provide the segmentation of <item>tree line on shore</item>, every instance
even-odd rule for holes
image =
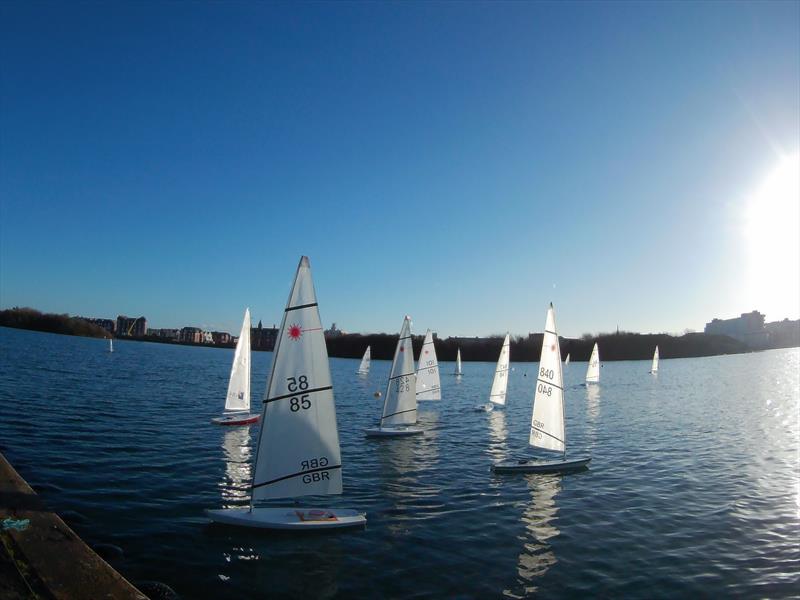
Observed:
[[[727,336],[710,335],[691,333],[680,336],[664,334],[644,334],[622,332],[595,336],[585,335],[579,339],[560,338],[562,361],[569,354],[573,361],[588,361],[595,341],[599,346],[602,361],[651,359],[657,344],[662,358],[676,358],[706,356],[747,352],[745,344]],[[328,354],[333,357],[360,358],[368,345],[371,349],[371,357],[377,359],[392,359],[397,342],[397,335],[381,334],[345,334],[327,340]],[[457,338],[434,339],[437,358],[441,361],[455,361],[457,352],[460,347],[462,361],[496,361],[503,343],[504,336],[494,336],[486,338]],[[543,337],[540,332],[526,337],[512,336],[510,352],[512,361],[529,362],[539,362]],[[425,336],[419,335],[412,338],[415,357],[419,354]]]
[[[71,317],[67,314],[43,313],[35,309],[26,307],[16,307],[0,311],[0,326],[69,335],[100,338],[108,338],[112,336],[104,328],[77,317]]]

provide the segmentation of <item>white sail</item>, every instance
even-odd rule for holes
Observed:
[[[587,369],[585,381],[589,383],[597,383],[600,379],[600,363],[598,346],[595,342]]]
[[[111,338],[109,338],[109,352],[113,353],[114,349],[113,348],[113,339]]]
[[[460,348],[458,348],[457,353],[456,364],[455,375],[462,375],[462,370],[461,359]]]
[[[382,417],[380,423],[381,427],[414,424],[417,420],[416,378],[411,337],[411,318],[406,316],[403,323],[395,352],[386,392]]]
[[[548,310],[535,393],[529,442],[532,446],[555,451],[565,452],[566,445],[565,436],[563,397],[563,376],[559,342],[555,323],[554,310],[551,304]]]
[[[657,373],[658,371],[659,353],[658,346],[656,346],[653,358],[652,360],[651,373]]]
[[[416,375],[416,396],[418,401],[425,400],[441,400],[440,377],[437,357],[431,331],[428,329],[421,348]]]
[[[500,405],[505,405],[508,378],[510,355],[510,335],[507,333],[505,337],[497,363],[490,394],[490,402]]]
[[[569,365],[570,361],[570,354],[568,353],[565,360],[564,365],[567,366]]]
[[[242,327],[236,347],[231,370],[225,405],[225,411],[249,411],[250,407],[251,361],[251,346],[250,342],[251,322],[249,307],[245,312]]]
[[[368,346],[363,356],[359,367],[357,373],[362,374],[368,374],[370,368],[371,360],[371,355],[370,346]]]
[[[334,398],[327,352],[308,259],[305,255],[300,261],[275,346],[271,372],[266,391],[254,471],[252,500],[325,494],[339,494],[342,490],[341,461]]]

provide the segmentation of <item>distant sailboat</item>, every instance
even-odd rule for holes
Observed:
[[[439,370],[435,347],[430,329],[428,329],[421,348],[416,375],[416,395],[417,401],[437,400],[441,400],[441,394]]]
[[[235,351],[229,381],[225,405],[225,413],[222,417],[212,418],[212,422],[222,425],[242,425],[258,422],[260,415],[250,413],[251,361],[251,346],[250,341],[251,321],[249,307],[245,312],[242,327]]]
[[[565,432],[563,376],[558,336],[555,321],[552,303],[548,309],[534,400],[529,442],[531,446],[542,449],[562,453],[562,460],[526,460],[497,464],[492,467],[496,473],[531,472],[544,473],[570,471],[584,468],[592,458],[583,458],[566,460],[566,439]]]
[[[570,354],[568,353],[565,360],[564,365],[565,367],[569,365],[570,361]]]
[[[462,368],[461,359],[460,346],[457,351],[456,364],[455,370],[453,374],[456,376],[461,376],[462,374]]]
[[[652,358],[652,364],[650,372],[654,374],[658,372],[659,354],[659,350],[657,345],[654,352],[653,360]]]
[[[113,338],[109,338],[109,350],[108,348],[109,353],[113,353],[114,352],[113,343]]]
[[[417,420],[416,377],[414,366],[411,330],[411,317],[405,316],[396,348],[384,399],[383,413],[378,427],[365,429],[365,434],[369,437],[394,436],[405,436],[425,433],[422,429],[413,427]]]
[[[371,359],[370,346],[368,346],[363,356],[359,367],[357,371],[358,374],[364,375],[368,374],[370,369]]]
[[[250,507],[206,510],[206,514],[217,523],[258,528],[302,530],[336,528],[363,525],[366,521],[364,514],[350,509],[283,507],[254,507],[256,501],[280,498],[295,498],[307,495],[329,495],[342,493],[341,459],[334,398],[327,351],[308,259],[305,255],[300,261],[276,342],[271,371],[263,404],[263,423],[258,438]]]
[[[492,410],[494,405],[505,406],[508,378],[510,355],[510,335],[507,333],[504,340],[497,363],[489,398],[490,402],[482,405],[476,406],[475,410],[484,412],[488,412]]]
[[[587,370],[585,379],[586,383],[599,383],[600,377],[600,363],[598,345],[595,343],[592,351]]]

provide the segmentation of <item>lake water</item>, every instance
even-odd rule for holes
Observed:
[[[375,423],[383,403],[372,392],[384,389],[390,363],[374,360],[368,378],[356,376],[357,360],[331,359],[343,461],[344,495],[322,500],[329,505],[366,511],[367,529],[305,535],[258,532],[210,525],[202,509],[246,504],[257,428],[222,428],[208,421],[221,412],[233,351],[118,341],[111,355],[105,341],[0,328],[0,449],[31,484],[42,484],[42,495],[89,544],[108,543],[122,547],[125,556],[110,562],[131,581],[164,581],[184,598],[337,597],[515,598],[524,596],[657,598],[710,596],[783,597],[800,595],[800,349],[694,359],[662,359],[658,376],[649,375],[649,361],[604,363],[599,387],[581,387],[587,363],[572,363],[565,372],[568,455],[592,454],[591,469],[571,475],[492,475],[492,462],[526,455],[536,364],[512,362],[507,408],[487,414],[471,411],[488,397],[494,364],[465,362],[463,379],[452,378],[453,363],[441,363],[443,402],[421,404],[419,418],[426,437],[374,441],[363,438],[362,429]],[[263,395],[271,353],[253,353],[253,396]]]

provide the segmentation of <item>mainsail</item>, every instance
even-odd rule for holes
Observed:
[[[251,347],[250,343],[251,321],[249,307],[245,312],[242,327],[235,351],[226,398],[225,411],[249,411],[250,407],[251,361]]]
[[[505,337],[497,363],[490,394],[490,402],[500,405],[505,405],[508,378],[510,355],[510,335],[507,333]]]
[[[659,353],[658,346],[656,346],[653,358],[652,360],[651,373],[658,373]]]
[[[535,392],[531,428],[529,440],[530,445],[549,450],[566,452],[563,398],[563,378],[560,349],[552,303],[548,309]]]
[[[458,348],[457,353],[456,364],[455,375],[462,375],[462,370],[461,359],[460,348]]]
[[[265,395],[261,429],[258,442],[252,496],[252,500],[326,494],[339,494],[342,490],[341,461],[334,398],[326,346],[308,259],[305,255],[300,261],[276,342],[271,372]]]
[[[416,377],[414,366],[411,331],[411,317],[405,316],[395,352],[386,392],[382,417],[380,423],[381,427],[414,424],[417,420]]]
[[[587,369],[585,382],[590,383],[595,383],[599,382],[600,376],[600,363],[598,346],[595,342]]]
[[[570,362],[570,354],[568,353],[565,360],[564,365],[564,366],[568,366]]]
[[[441,400],[440,377],[437,357],[431,331],[428,329],[421,348],[416,376],[416,396],[418,401],[427,400]]]
[[[368,346],[363,356],[359,367],[357,373],[362,374],[368,374],[370,368],[371,358],[370,350],[370,346]]]

